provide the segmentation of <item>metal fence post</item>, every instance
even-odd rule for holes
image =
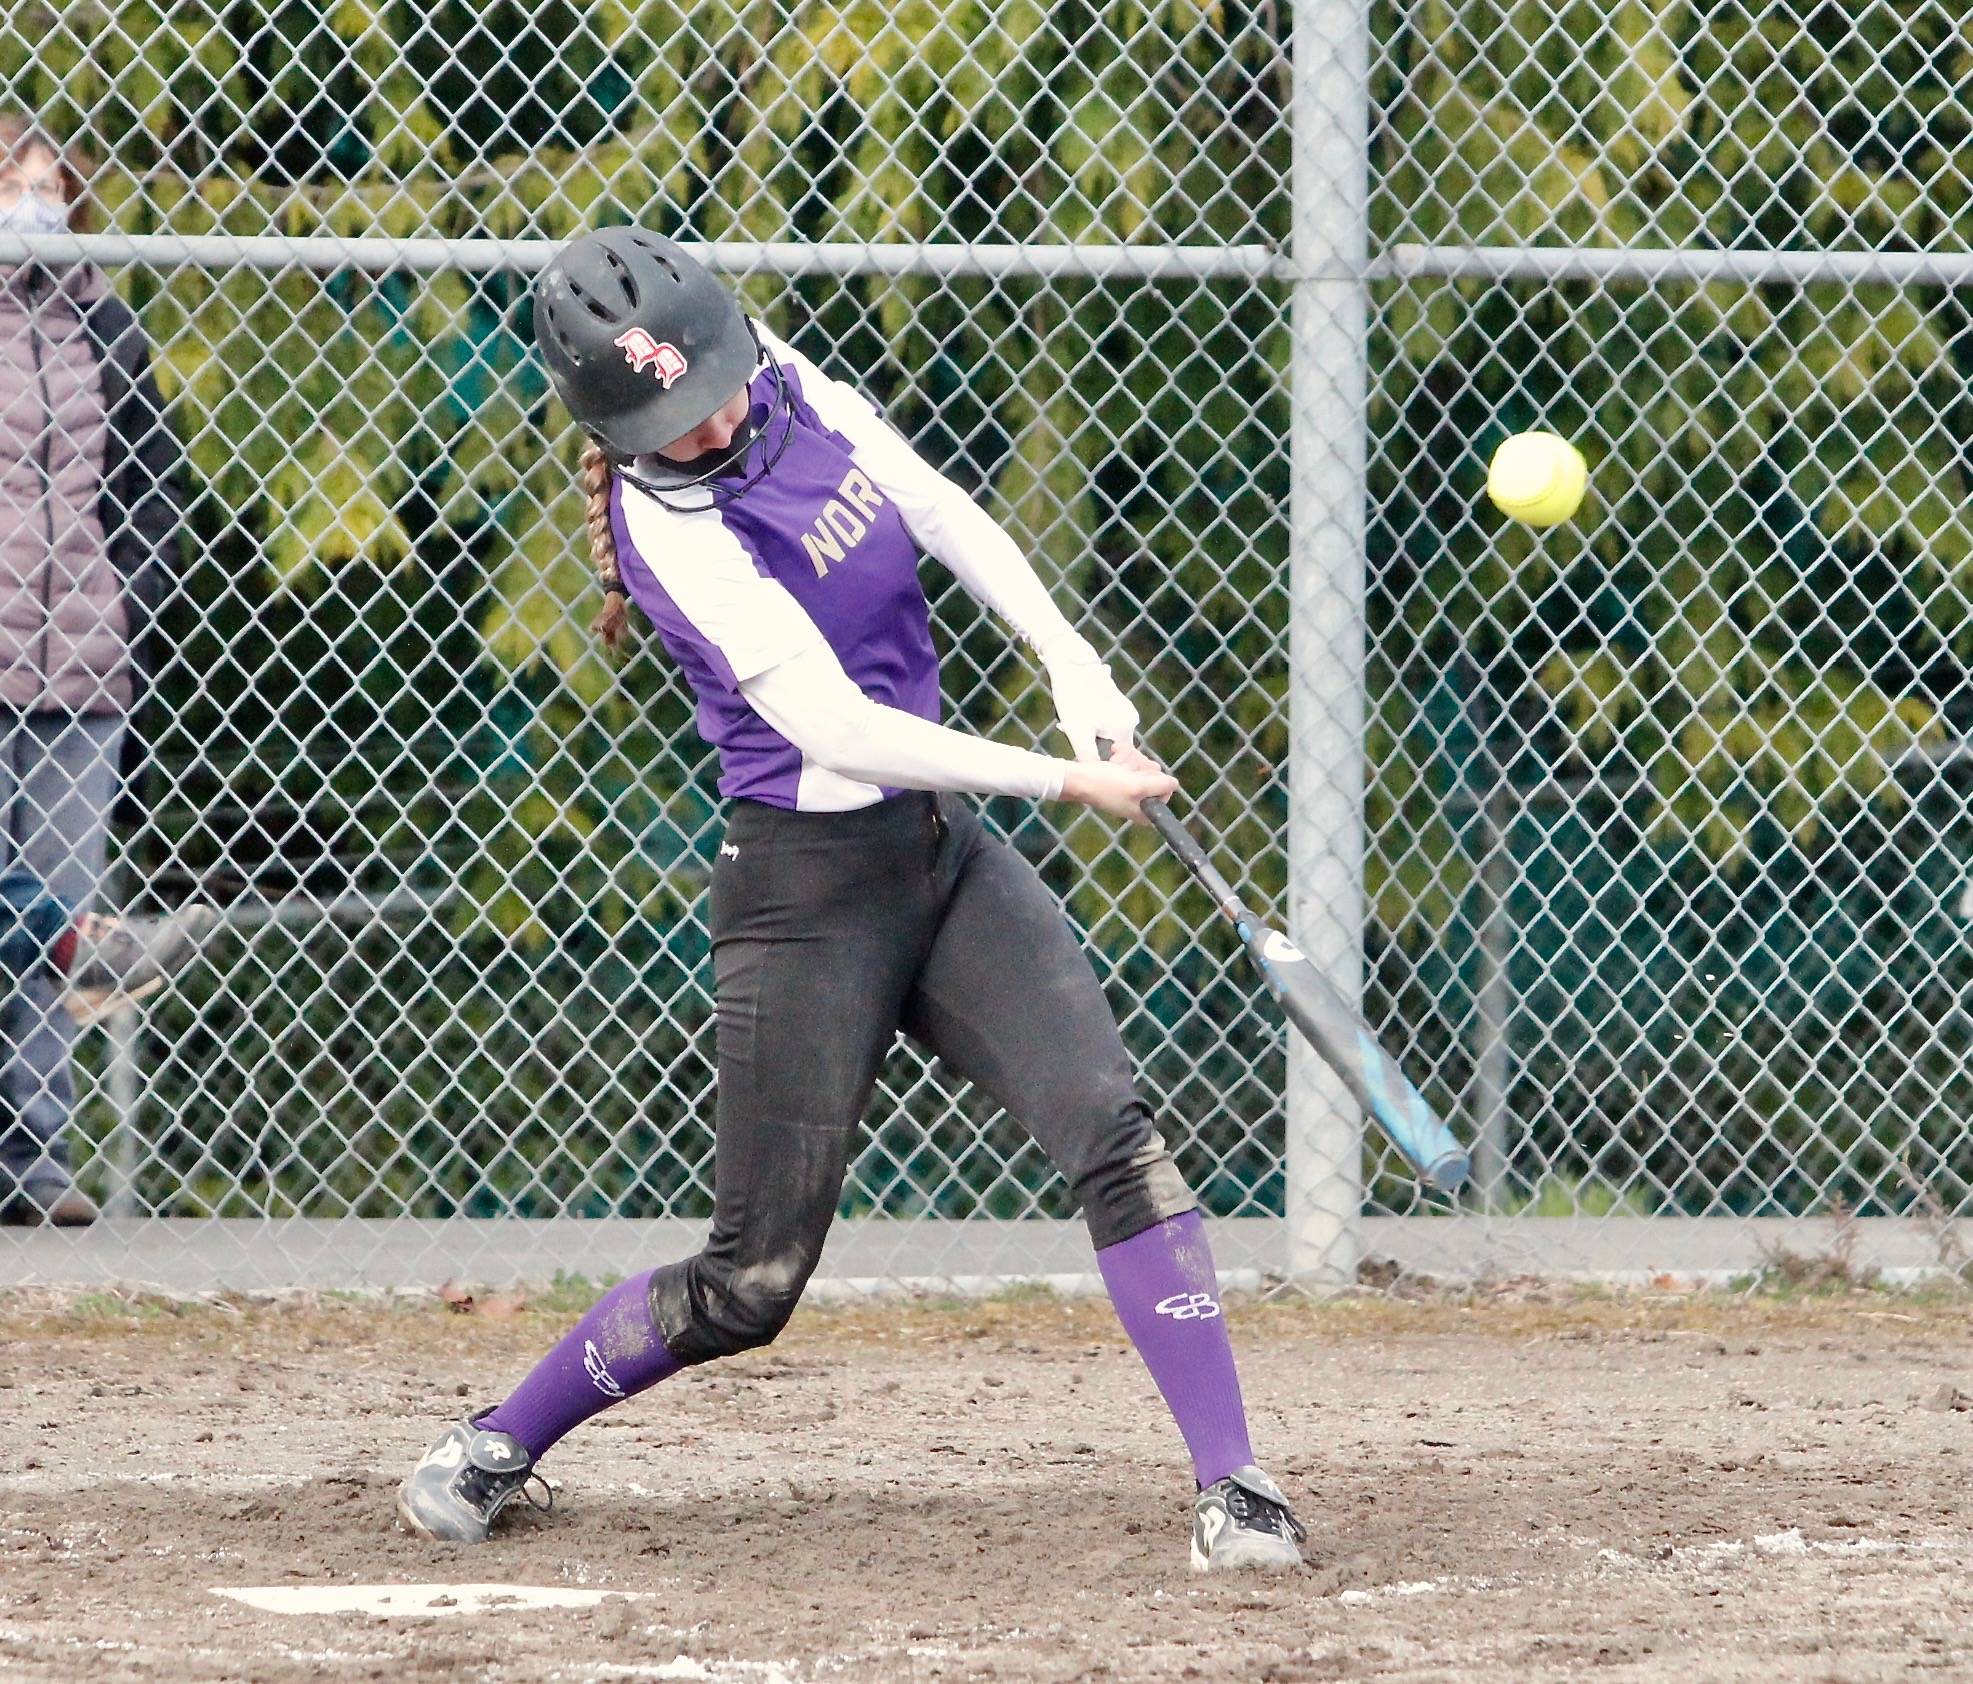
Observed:
[[[140,1020],[137,1008],[126,1002],[115,1007],[107,1016],[105,1027],[109,1039],[105,1083],[115,1121],[104,1151],[108,1166],[102,1210],[112,1218],[132,1218],[142,1214],[138,1193],[143,1148],[136,1116],[140,1097],[137,1046]]]
[[[1360,995],[1363,933],[1364,718],[1365,714],[1364,537],[1365,476],[1368,18],[1360,0],[1308,0],[1293,11],[1292,202],[1290,605],[1290,923],[1308,954],[1352,1001]],[[1297,1038],[1291,1037],[1288,1063],[1286,1197],[1289,1274],[1317,1287],[1353,1282],[1360,1248],[1361,1118],[1340,1083]]]

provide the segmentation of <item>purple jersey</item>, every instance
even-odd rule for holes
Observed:
[[[870,699],[936,723],[940,713],[938,669],[918,567],[920,548],[848,438],[823,423],[793,367],[782,361],[793,414],[769,419],[748,460],[757,463],[791,431],[772,469],[737,498],[713,506],[703,493],[679,492],[672,510],[618,479],[611,492],[612,520],[622,582],[685,674],[696,696],[699,733],[720,753],[722,794],[794,809],[842,809],[894,794],[815,767],[747,703],[740,685],[821,639],[830,646],[850,680]],[[751,387],[757,414],[773,395],[774,374],[763,370]]]

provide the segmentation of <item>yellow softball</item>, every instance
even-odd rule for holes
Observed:
[[[1585,495],[1588,473],[1586,460],[1574,445],[1554,433],[1536,430],[1510,436],[1497,447],[1489,467],[1487,487],[1490,499],[1502,513],[1535,527],[1549,527],[1569,519],[1577,511]]]

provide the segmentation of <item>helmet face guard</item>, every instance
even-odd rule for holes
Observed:
[[[750,382],[760,363],[760,347],[734,296],[720,281],[673,242],[637,228],[612,227],[584,235],[564,246],[534,283],[535,337],[557,393],[578,423],[619,463],[650,453],[692,432]]]

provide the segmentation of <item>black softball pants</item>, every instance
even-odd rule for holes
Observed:
[[[880,1064],[900,1029],[990,1096],[1028,1130],[1075,1192],[1099,1250],[1195,1206],[1135,1085],[1108,1002],[1060,907],[1022,856],[987,831],[966,801],[912,791],[849,813],[798,813],[750,802],[735,802],[714,870],[711,903],[718,1039],[713,1226],[703,1252],[655,1271],[649,1291],[654,1318],[674,1357],[688,1365],[768,1343],[784,1326],[817,1263]]]

